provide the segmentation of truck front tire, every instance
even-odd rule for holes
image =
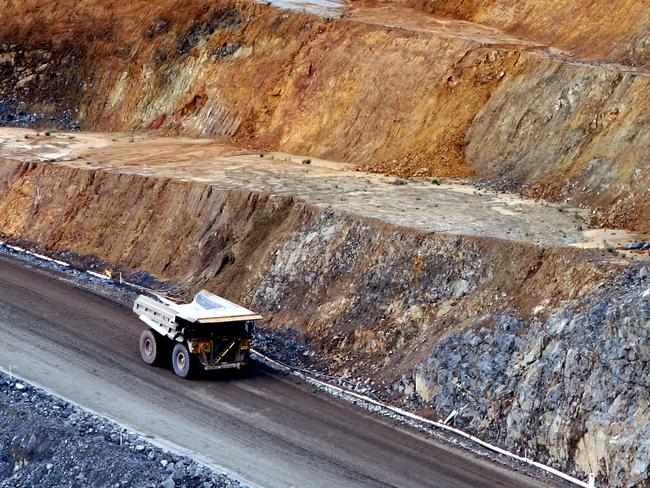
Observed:
[[[146,364],[153,365],[159,365],[164,361],[165,349],[164,338],[150,329],[147,329],[142,332],[140,339],[139,346],[142,359]]]
[[[172,352],[172,363],[175,374],[180,377],[186,379],[194,376],[197,368],[196,359],[191,354],[187,346],[182,343],[176,343]]]

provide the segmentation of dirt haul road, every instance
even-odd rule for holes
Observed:
[[[540,483],[410,433],[385,421],[371,417],[286,379],[263,371],[254,371],[250,378],[238,380],[219,379],[188,382],[177,379],[170,370],[146,367],[140,360],[136,342],[142,326],[131,312],[112,302],[80,289],[65,278],[0,257],[0,366],[13,372],[83,406],[146,434],[160,444],[178,446],[207,463],[224,467],[253,486],[276,487],[353,487],[398,486],[414,488],[422,486],[451,487],[545,486]]]

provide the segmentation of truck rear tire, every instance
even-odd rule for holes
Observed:
[[[150,329],[147,329],[142,332],[140,339],[139,346],[142,359],[146,364],[153,365],[159,365],[165,360],[165,347],[164,338]]]
[[[190,378],[195,375],[197,368],[197,361],[191,354],[187,346],[182,343],[176,343],[172,352],[172,363],[175,374],[180,377],[186,379]]]

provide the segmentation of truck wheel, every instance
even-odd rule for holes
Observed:
[[[146,364],[153,365],[160,365],[164,359],[164,351],[165,349],[164,338],[159,335],[150,329],[145,329],[140,336],[139,346],[142,359]]]
[[[194,375],[197,368],[195,358],[190,353],[186,345],[182,343],[176,343],[172,352],[172,362],[174,371],[177,376],[187,379]]]

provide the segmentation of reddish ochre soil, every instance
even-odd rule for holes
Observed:
[[[275,150],[354,163],[369,171],[404,176],[476,178],[490,185],[594,209],[594,223],[650,232],[648,188],[650,137],[644,129],[648,108],[647,50],[639,36],[647,22],[645,9],[629,16],[630,2],[614,6],[605,1],[555,2],[544,0],[520,2],[491,1],[421,3],[355,3],[333,18],[276,9],[272,6],[228,1],[86,2],[29,0],[5,5],[5,21],[0,30],[0,97],[13,98],[30,110],[56,115],[65,109],[85,130],[152,130],[159,133],[217,138],[259,151]]]

